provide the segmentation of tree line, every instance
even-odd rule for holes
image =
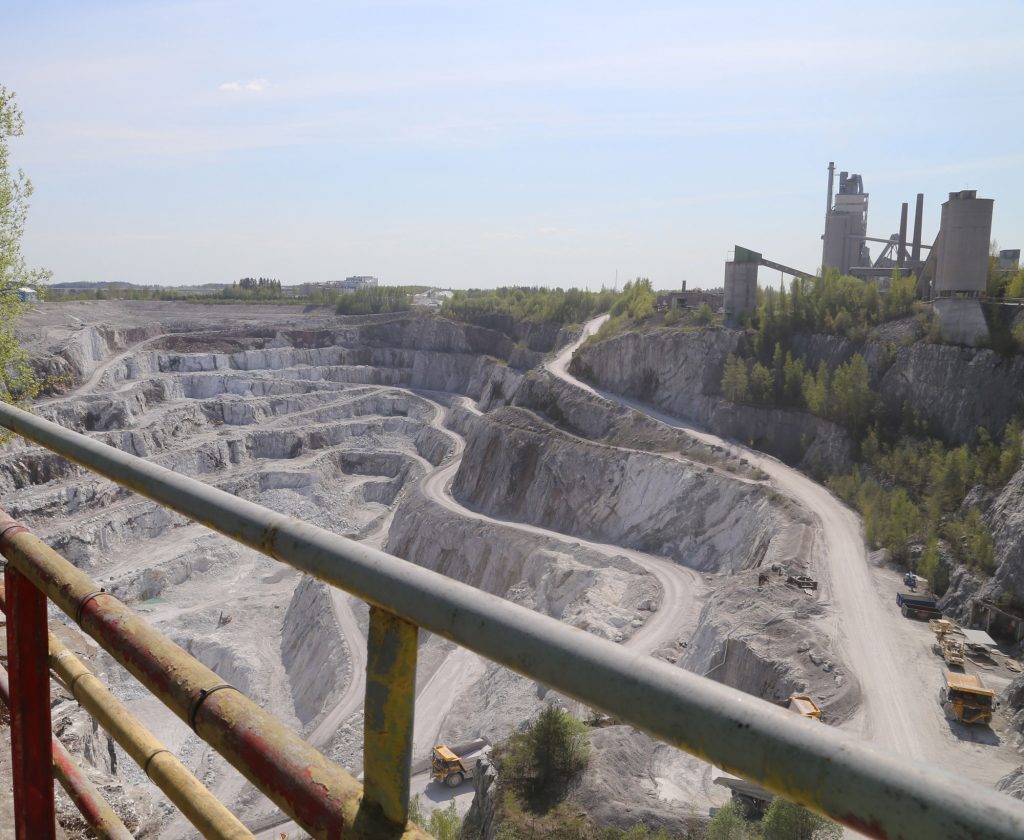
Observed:
[[[413,296],[420,287],[402,286],[379,286],[366,288],[342,294],[337,299],[335,310],[338,315],[363,315],[407,311],[413,308]]]
[[[501,287],[493,290],[457,290],[441,305],[440,314],[445,317],[469,323],[473,323],[490,316],[506,315],[517,321],[552,322],[563,324],[580,324],[611,307],[616,298],[616,292],[602,289],[599,293],[573,288],[569,289],[538,287]]]

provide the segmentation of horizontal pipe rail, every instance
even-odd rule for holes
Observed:
[[[881,838],[927,837],[936,840],[1019,840],[1024,834],[1024,805],[1006,796],[943,771],[922,767],[868,748],[841,731],[812,724],[759,699],[627,649],[500,598],[199,482],[7,405],[0,405],[0,424],[190,518],[522,674],[614,716],[662,740],[870,836]]]
[[[132,840],[132,835],[97,788],[92,783],[55,736],[51,735],[53,773],[76,806],[86,823],[101,840]],[[9,680],[7,670],[0,667],[0,698],[10,709],[11,701]]]
[[[173,712],[313,837],[334,840],[341,838],[428,838],[417,827],[401,828],[386,820],[378,809],[362,807],[362,788],[358,782],[266,712],[152,627],[35,536],[0,511],[0,550],[12,565],[69,616]]]

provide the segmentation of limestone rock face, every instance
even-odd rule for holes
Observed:
[[[388,551],[490,593],[509,598],[599,636],[621,640],[632,633],[631,623],[645,602],[661,600],[657,581],[638,565],[622,556],[611,558],[561,541],[484,521],[458,516],[414,490],[397,510],[387,543]]]
[[[499,791],[497,783],[497,771],[487,758],[479,758],[473,778],[474,788],[474,797],[463,823],[462,836],[474,840],[494,840],[496,833],[494,821],[499,802]]]
[[[720,384],[726,357],[738,347],[740,331],[716,329],[693,333],[667,330],[647,333],[628,332],[582,347],[573,363],[574,373],[602,388],[648,402],[676,416],[698,423],[721,435],[730,436],[806,469],[818,466],[835,472],[849,467],[849,442],[842,428],[804,412],[733,404],[722,398]],[[910,326],[896,322],[880,328],[881,337],[861,343],[835,336],[811,335],[794,337],[794,348],[814,368],[824,360],[832,369],[859,353],[867,360],[873,384],[888,411],[899,415],[907,404],[926,424],[931,434],[955,445],[974,440],[980,426],[999,433],[1011,417],[1024,414],[1024,357],[1005,358],[988,349],[901,342]]]
[[[331,696],[339,693],[351,667],[345,643],[339,644],[339,633],[335,625],[328,587],[316,579],[304,576],[294,592],[284,620],[281,644],[283,662],[288,673],[296,715],[305,726],[325,709]]]
[[[572,437],[547,426],[522,409],[502,408],[482,417],[470,430],[465,454],[453,486],[453,493],[468,506],[495,517],[519,521],[601,542],[613,543],[664,556],[695,569],[732,571],[752,566],[760,559],[782,518],[764,489],[689,463],[633,450],[622,450]]]
[[[994,500],[985,515],[991,530],[995,552],[996,570],[990,579],[982,579],[963,566],[958,568],[952,577],[949,589],[940,605],[946,610],[962,620],[969,620],[971,600],[980,598],[997,603],[1008,603],[1018,609],[1024,606],[1024,468],[1021,468],[1011,479]]]
[[[989,514],[989,520],[996,552],[997,568],[993,581],[996,592],[1010,594],[1017,605],[1024,605],[1024,469],[1020,469],[1013,477],[996,499]]]
[[[673,415],[706,427],[720,435],[751,444],[790,463],[835,472],[845,471],[849,466],[849,442],[844,429],[806,412],[736,404],[722,398],[720,388],[723,368],[728,355],[735,351],[741,335],[738,331],[718,329],[692,333],[669,331],[653,333],[625,333],[582,348],[573,362],[573,373],[605,389],[647,402]]]
[[[997,782],[996,786],[996,790],[1018,799],[1024,799],[1024,765],[1012,771]]]
[[[999,433],[1010,418],[1024,412],[1024,358],[1019,356],[1007,359],[990,350],[938,345],[917,344],[897,350],[894,363],[880,380],[883,398],[891,409],[899,410],[906,402],[928,423],[934,433],[951,443],[957,444],[973,440],[979,428],[984,426]]]

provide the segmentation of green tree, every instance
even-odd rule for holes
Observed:
[[[755,362],[749,376],[749,389],[750,397],[754,402],[769,403],[773,401],[774,393],[774,372],[759,362]]]
[[[704,835],[704,840],[750,840],[754,836],[745,819],[742,807],[736,800],[732,800],[725,806],[719,809],[709,823]]]
[[[811,412],[820,416],[827,416],[831,400],[831,376],[827,365],[823,360],[819,365],[816,376],[808,372],[804,377],[803,394],[807,407]]]
[[[406,311],[412,309],[412,291],[409,287],[397,286],[381,286],[356,290],[342,295],[338,299],[336,306],[336,313],[340,315],[360,315],[386,313]]]
[[[656,297],[653,291],[650,280],[646,278],[639,278],[626,283],[620,296],[611,307],[611,314],[613,318],[624,314],[634,321],[640,321],[653,313]]]
[[[860,354],[855,354],[847,363],[839,366],[836,370],[832,380],[830,410],[834,419],[851,430],[856,440],[861,434],[866,427],[875,407],[875,396],[870,386],[870,373],[866,362]]]
[[[840,840],[842,833],[841,827],[827,819],[807,810],[780,797],[775,797],[764,814],[761,826],[764,840]]]
[[[527,788],[527,792],[549,801],[558,798],[568,785],[588,765],[590,754],[590,734],[587,726],[565,710],[553,705],[547,705],[533,724],[524,732],[513,735],[509,740],[508,752],[501,769]]]
[[[33,185],[20,169],[15,172],[10,171],[8,139],[23,135],[23,117],[15,101],[15,95],[0,84],[0,399],[10,402],[25,403],[37,394],[40,386],[30,366],[27,354],[15,339],[13,324],[25,307],[18,293],[18,287],[29,287],[37,290],[49,277],[49,272],[28,269],[21,251],[21,243]]]
[[[918,562],[917,573],[923,576],[928,580],[929,588],[938,595],[943,595],[949,587],[949,576],[947,568],[941,560],[938,539],[932,535],[928,540]]]
[[[746,365],[743,360],[733,354],[729,354],[724,367],[721,386],[724,397],[733,402],[745,402],[748,398],[748,378]]]

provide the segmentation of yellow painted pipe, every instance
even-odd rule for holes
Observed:
[[[51,632],[49,636],[49,665],[75,698],[114,739],[203,836],[220,840],[251,840],[255,836],[140,722],[128,710],[86,666]]]

